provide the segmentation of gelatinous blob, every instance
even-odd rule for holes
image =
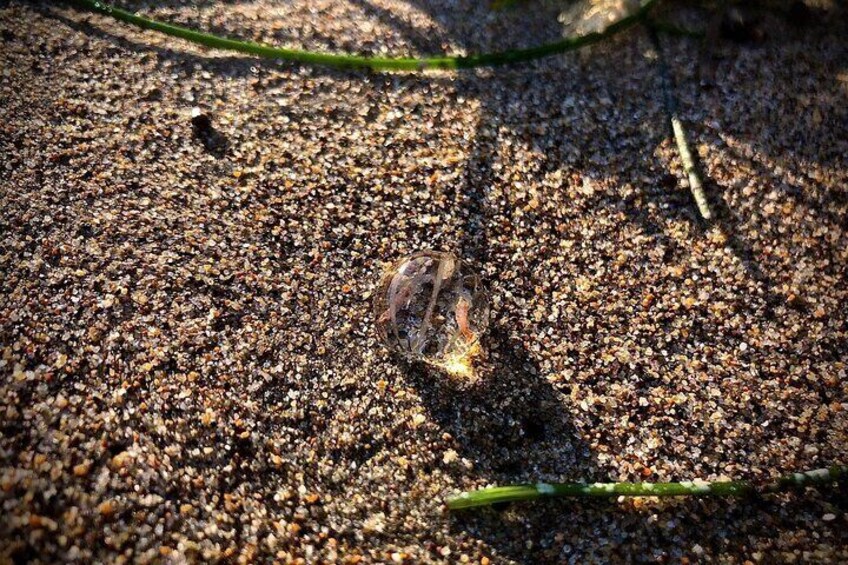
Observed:
[[[453,254],[429,251],[425,251],[406,257],[394,265],[382,278],[375,300],[375,316],[377,331],[388,347],[412,360],[427,362],[457,372],[462,372],[461,368],[468,365],[467,360],[477,350],[479,338],[488,325],[489,313],[488,297],[482,287],[479,276],[469,271],[467,266]]]

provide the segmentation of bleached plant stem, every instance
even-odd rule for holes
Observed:
[[[699,166],[691,150],[683,123],[678,114],[678,103],[674,91],[674,87],[670,75],[655,28],[652,23],[648,21],[648,30],[657,53],[659,69],[666,111],[668,115],[675,140],[685,172],[688,178],[690,191],[700,214],[704,220],[712,220],[713,214],[704,190],[704,184],[701,177]]]
[[[713,215],[707,200],[700,174],[686,137],[682,122],[676,114],[671,115],[671,123],[676,142],[684,168],[689,180],[690,190],[700,213],[705,220],[711,220]]]

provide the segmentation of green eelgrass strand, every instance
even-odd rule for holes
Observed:
[[[718,496],[741,497],[763,494],[771,494],[808,486],[823,485],[848,478],[848,466],[836,466],[783,476],[759,486],[749,481],[691,481],[660,483],[572,483],[542,483],[486,488],[460,494],[447,500],[448,509],[455,510],[485,506],[497,503],[534,500],[540,498],[563,497],[589,497],[606,498],[622,496],[664,497],[677,496]]]
[[[377,57],[317,52],[268,46],[253,42],[227,38],[155,20],[118,8],[97,0],[68,0],[71,4],[131,24],[212,48],[233,51],[273,59],[345,69],[368,69],[376,71],[423,71],[433,69],[464,69],[524,62],[574,50],[599,42],[623,31],[642,21],[657,0],[642,0],[639,9],[615,22],[602,31],[569,38],[535,47],[464,56],[431,56],[418,58],[394,57]]]

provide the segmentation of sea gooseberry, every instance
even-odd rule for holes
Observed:
[[[423,251],[404,258],[393,265],[382,277],[375,300],[375,317],[378,334],[390,349],[413,361],[421,361],[456,372],[463,372],[461,368],[470,366],[469,360],[479,348],[479,339],[489,323],[489,304],[479,276],[470,270],[467,264],[451,253]]]

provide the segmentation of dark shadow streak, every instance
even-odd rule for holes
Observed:
[[[453,437],[461,457],[469,458],[474,464],[475,472],[502,483],[572,477],[576,480],[584,476],[589,454],[589,449],[576,433],[564,409],[564,397],[544,377],[536,364],[519,343],[514,343],[500,329],[494,329],[483,344],[488,354],[476,364],[476,378],[470,381],[459,377],[450,377],[424,365],[407,363],[405,369],[409,381],[418,391],[432,418]]]

